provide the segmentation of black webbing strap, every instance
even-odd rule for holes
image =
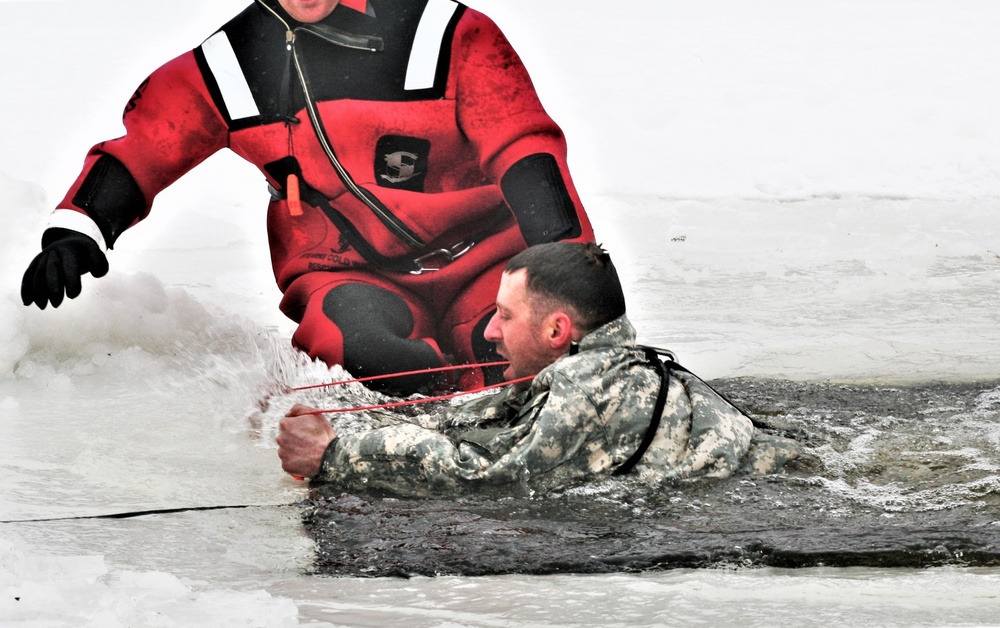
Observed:
[[[355,250],[369,263],[382,269],[403,273],[417,270],[420,266],[412,259],[394,259],[383,255],[376,250],[344,215],[333,207],[325,195],[306,181],[302,175],[299,163],[292,155],[264,165],[266,172],[278,182],[285,182],[289,176],[294,174],[299,180],[300,197],[302,201],[322,211]],[[287,200],[287,191],[268,184],[268,190],[273,200]]]
[[[332,206],[326,196],[300,178],[300,198],[313,207],[319,208],[345,237],[350,245],[369,263],[381,269],[399,273],[419,274],[427,269],[423,267],[421,261],[439,253],[452,253],[446,249],[440,249],[416,258],[391,258],[378,252],[346,217]],[[488,237],[498,232],[509,218],[502,205],[498,205],[495,219],[483,230],[468,237],[453,248],[461,248],[460,252],[451,256],[447,261],[453,261]],[[272,197],[284,199],[284,193],[272,187]]]
[[[300,197],[307,203],[322,210],[327,217],[346,238],[351,245],[366,261],[379,268],[395,272],[404,273],[411,272],[419,269],[419,265],[412,259],[395,259],[382,255],[366,240],[352,223],[340,212],[333,208],[326,196],[308,184],[304,181],[300,181]]]
[[[623,475],[629,473],[641,459],[651,444],[659,428],[661,416],[664,409],[669,387],[669,376],[672,369],[679,366],[673,361],[672,356],[668,353],[667,365],[660,359],[658,350],[652,347],[640,346],[649,361],[660,377],[660,386],[650,422],[639,447],[634,454],[614,471],[613,475]]]

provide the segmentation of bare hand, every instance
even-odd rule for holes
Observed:
[[[335,438],[335,432],[325,417],[315,414],[316,410],[296,403],[279,423],[279,431],[276,441],[278,445],[278,455],[281,460],[283,470],[292,475],[311,478],[319,474],[322,464],[323,455],[328,445]]]

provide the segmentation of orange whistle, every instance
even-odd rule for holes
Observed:
[[[303,212],[301,203],[298,177],[294,173],[290,173],[287,178],[286,185],[286,201],[289,213],[293,217],[301,216]]]

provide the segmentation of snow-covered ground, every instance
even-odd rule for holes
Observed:
[[[573,173],[600,237],[618,261],[641,340],[675,349],[683,363],[706,377],[751,376],[892,381],[1000,378],[1000,37],[1000,4],[989,0],[649,0],[619,4],[592,0],[469,1],[499,23],[528,65],[543,101],[569,137]],[[280,316],[266,254],[263,177],[230,154],[218,154],[160,196],[149,220],[121,238],[110,258],[112,273],[100,280],[86,279],[82,298],[43,312],[21,306],[17,290],[51,207],[61,199],[92,143],[121,134],[120,111],[136,86],[156,65],[196,45],[247,2],[231,0],[126,3],[119,0],[0,0],[0,56],[6,60],[0,116],[0,486],[0,520],[42,518],[183,505],[289,502],[302,490],[280,473],[271,442],[258,439],[246,420],[259,384],[276,374],[321,375],[295,365],[285,346],[292,326]],[[481,595],[461,610],[448,601],[476,581],[332,584],[296,576],[304,543],[296,523],[233,514],[245,531],[203,530],[208,543],[230,543],[226,556],[204,572],[196,550],[139,559],[165,530],[93,529],[85,538],[43,527],[0,525],[0,623],[7,625],[295,625],[297,606],[335,623],[374,621],[380,612],[363,601],[416,608],[426,593],[428,624],[517,625],[539,619],[526,611],[505,618]],[[966,623],[989,623],[971,609],[995,610],[995,573],[934,573],[928,597],[919,595],[928,579],[864,572],[856,590],[833,574],[763,575],[665,574],[648,579],[596,578],[573,583],[594,595],[610,587],[654,610],[658,598],[683,599],[684,582],[697,582],[704,599],[735,609],[748,595],[788,624],[801,620],[787,586],[820,600],[825,592],[848,590],[859,601],[870,586],[911,605],[913,620],[968,616]],[[562,580],[524,579],[557,605],[574,599]],[[900,621],[859,604],[834,617],[888,624]],[[519,580],[491,579],[501,594],[527,595]],[[227,567],[256,563],[269,575],[253,585],[254,568],[227,576]],[[685,612],[692,621],[720,620],[695,606]],[[566,622],[555,612],[543,621]]]

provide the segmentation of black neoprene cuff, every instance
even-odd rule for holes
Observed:
[[[580,221],[555,157],[546,153],[538,153],[523,158],[514,164],[502,177],[501,188],[506,201],[516,219],[525,242],[529,245],[551,242],[579,236],[581,232]]]

